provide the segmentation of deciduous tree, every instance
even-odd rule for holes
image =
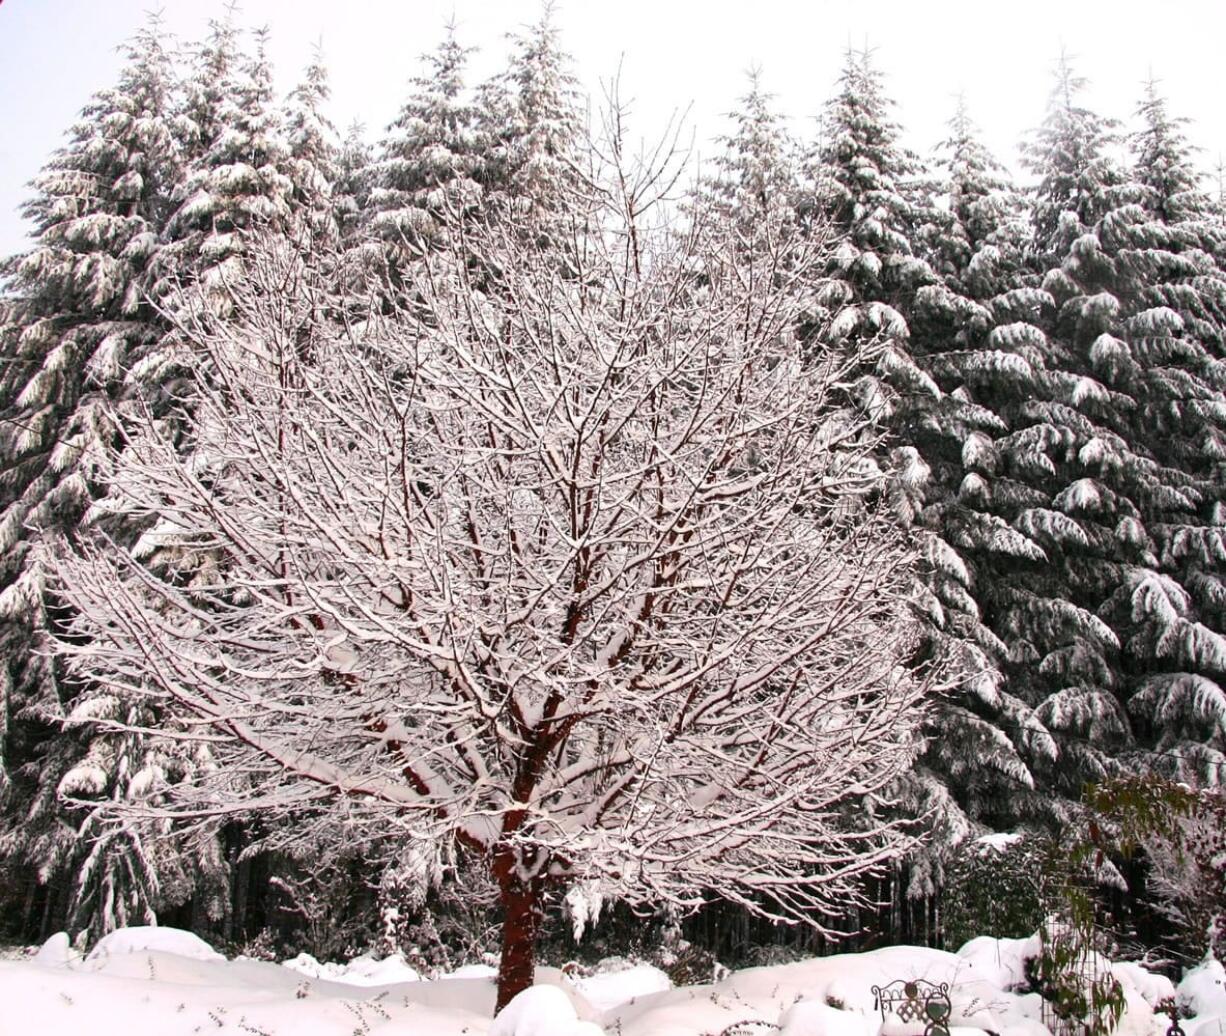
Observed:
[[[152,527],[135,551],[99,537],[60,549],[59,580],[79,616],[61,648],[73,670],[128,700],[155,700],[175,718],[162,734],[209,740],[220,765],[172,789],[166,806],[210,811],[342,803],[350,822],[394,829],[425,858],[461,847],[489,868],[503,916],[499,1006],[532,981],[534,941],[548,898],[577,883],[632,902],[692,907],[714,893],[773,918],[814,923],[863,895],[857,877],[896,854],[907,835],[886,813],[863,808],[911,762],[923,678],[906,667],[916,636],[907,601],[912,559],[904,534],[879,507],[870,421],[827,420],[835,387],[865,362],[864,347],[802,355],[792,278],[805,278],[817,259],[798,235],[763,229],[750,256],[728,235],[627,226],[618,186],[645,180],[613,173],[568,242],[562,274],[553,237],[527,233],[505,212],[488,226],[457,220],[411,269],[414,310],[345,327],[327,324],[329,284],[280,237],[249,257],[247,281],[230,285],[232,318],[201,306],[182,327],[210,375],[197,379],[191,456],[152,419],[130,422],[108,501]],[[184,576],[145,563],[145,550],[224,559]]]

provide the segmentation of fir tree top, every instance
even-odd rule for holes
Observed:
[[[492,193],[546,225],[563,211],[583,185],[576,163],[577,146],[582,134],[578,85],[560,41],[552,5],[547,3],[538,22],[511,36],[512,54],[507,70],[483,86],[480,92],[481,124],[488,156],[484,179]]]
[[[336,131],[324,110],[330,98],[330,88],[321,48],[317,45],[302,80],[288,96],[283,119],[284,131],[288,152],[287,173],[292,183],[291,206],[300,219],[304,219],[311,232],[329,240],[336,239],[338,213],[332,212],[332,195],[341,176],[340,157]]]
[[[1144,203],[1166,222],[1171,223],[1204,215],[1207,200],[1200,188],[1201,178],[1194,168],[1192,157],[1194,152],[1182,132],[1189,120],[1170,116],[1165,98],[1159,93],[1157,81],[1150,77],[1146,84],[1144,97],[1136,112],[1142,124],[1141,128],[1130,135],[1129,140],[1134,158],[1134,177],[1147,189]]]
[[[453,25],[448,25],[444,39],[435,52],[421,55],[425,68],[411,80],[412,91],[381,141],[379,158],[370,169],[372,224],[381,237],[392,241],[429,239],[444,211],[460,212],[474,205],[482,194],[477,182],[482,161],[481,150],[475,128],[476,110],[465,96],[464,73],[471,49],[460,45]]]
[[[1075,73],[1069,55],[1062,53],[1055,68],[1055,82],[1049,100],[1047,115],[1032,139],[1023,148],[1023,164],[1040,178],[1034,193],[1032,220],[1037,253],[1057,260],[1066,254],[1072,243],[1118,202],[1117,193],[1125,178],[1109,151],[1115,141],[1116,121],[1100,116],[1078,103],[1088,81]]]

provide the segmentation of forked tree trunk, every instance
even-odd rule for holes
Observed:
[[[496,1013],[500,1011],[519,993],[533,984],[535,963],[535,944],[541,921],[541,885],[539,879],[524,880],[517,870],[511,851],[500,851],[495,854],[493,869],[499,888],[499,899],[502,915],[501,952],[497,983]]]

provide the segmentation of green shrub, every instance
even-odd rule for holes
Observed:
[[[1040,894],[1043,866],[1043,856],[1039,840],[1028,834],[969,841],[960,846],[947,864],[941,896],[941,911],[944,946],[954,951],[975,936],[988,935],[1000,938],[1023,938],[1037,931],[1044,917]]]

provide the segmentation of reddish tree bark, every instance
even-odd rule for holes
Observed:
[[[492,870],[499,887],[499,899],[502,912],[502,943],[497,985],[496,1015],[519,993],[533,984],[535,964],[535,944],[541,921],[541,883],[538,877],[526,879],[520,870],[514,850],[500,847],[495,853]]]

